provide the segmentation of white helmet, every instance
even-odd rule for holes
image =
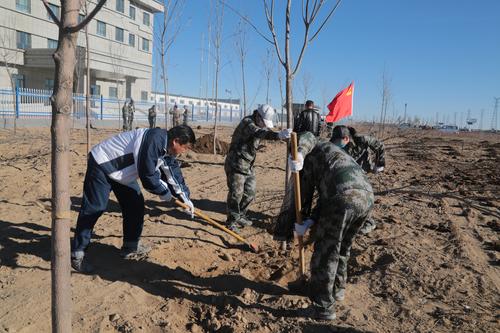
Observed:
[[[273,128],[273,121],[275,113],[275,110],[271,106],[267,104],[264,104],[259,106],[257,110],[259,114],[262,118],[264,123],[267,128]]]

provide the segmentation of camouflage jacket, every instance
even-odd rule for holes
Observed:
[[[248,116],[243,118],[235,130],[233,134],[229,150],[225,160],[225,166],[233,171],[245,174],[251,173],[256,156],[256,152],[261,139],[274,140],[279,140],[278,133],[268,129],[258,127],[255,122],[253,116]]]
[[[302,213],[303,217],[311,217],[317,221],[321,205],[330,205],[337,195],[342,195],[351,190],[357,190],[360,192],[367,192],[367,197],[372,196],[373,191],[365,173],[352,157],[345,153],[341,148],[330,142],[319,141],[311,132],[305,132],[299,136],[299,150],[305,158],[303,169],[301,172],[301,183]],[[317,208],[312,212],[313,193],[316,189],[319,193],[319,198]]]
[[[364,171],[369,172],[374,172],[377,167],[385,166],[385,152],[383,143],[375,138],[370,136],[365,136],[357,135],[344,147],[344,151],[345,151],[356,160],[357,163],[362,167]]]

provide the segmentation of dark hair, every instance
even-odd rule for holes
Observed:
[[[180,125],[178,126],[172,127],[172,128],[168,130],[168,145],[170,146],[172,141],[175,139],[178,139],[179,143],[183,145],[189,143],[193,144],[194,145],[196,141],[196,138],[193,130],[189,126],[185,125]]]
[[[333,128],[332,133],[331,140],[332,142],[337,139],[341,139],[347,136],[348,137],[350,136],[350,132],[347,126],[342,125],[338,125]]]
[[[305,107],[314,107],[314,102],[311,100],[307,100],[305,103]]]
[[[350,134],[350,135],[353,139],[355,135],[356,137],[357,132],[356,132],[355,128],[351,127],[348,127]]]

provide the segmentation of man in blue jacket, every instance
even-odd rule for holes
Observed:
[[[145,254],[150,250],[139,243],[144,223],[144,198],[137,182],[140,178],[143,187],[149,192],[158,195],[162,201],[168,202],[173,199],[173,195],[182,199],[191,209],[191,215],[195,209],[189,198],[189,192],[180,172],[175,156],[189,150],[195,142],[195,134],[189,126],[176,126],[167,131],[159,128],[148,129],[144,128],[118,134],[94,146],[89,153],[87,171],[85,176],[82,202],[72,245],[71,262],[74,269],[81,272],[89,272],[93,269],[84,258],[86,250],[90,243],[93,228],[98,219],[106,209],[109,198],[110,191],[113,191],[122,210],[123,218],[123,245],[121,251],[122,256],[126,258]],[[161,174],[169,174],[162,180]]]

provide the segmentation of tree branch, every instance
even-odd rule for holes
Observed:
[[[274,0],[272,1],[271,10],[270,12],[266,0],[263,0],[266,18],[268,23],[268,26],[273,38],[273,42],[272,43],[275,47],[276,52],[278,57],[278,59],[283,66],[285,66],[285,61],[284,61],[280,51],[276,33],[274,27],[273,18]]]
[[[312,42],[317,36],[327,22],[333,14],[341,2],[343,0],[337,0],[337,2],[323,22],[318,29],[309,40],[309,42]]]
[[[67,31],[72,33],[77,32],[84,28],[94,17],[96,15],[106,2],[108,0],[100,0],[100,1],[92,11],[92,12],[83,19],[80,23],[75,26],[67,28]],[[43,0],[44,2],[47,0]]]
[[[57,26],[60,28],[62,28],[61,22],[58,17],[57,17],[49,6],[48,1],[46,0],[42,0],[42,2],[46,9],[49,15]]]
[[[229,9],[237,15],[251,26],[263,39],[272,44],[273,44],[273,41],[263,34],[249,19],[241,14],[235,9],[231,6],[225,2],[218,0],[218,1],[223,3],[223,6],[227,7]]]

